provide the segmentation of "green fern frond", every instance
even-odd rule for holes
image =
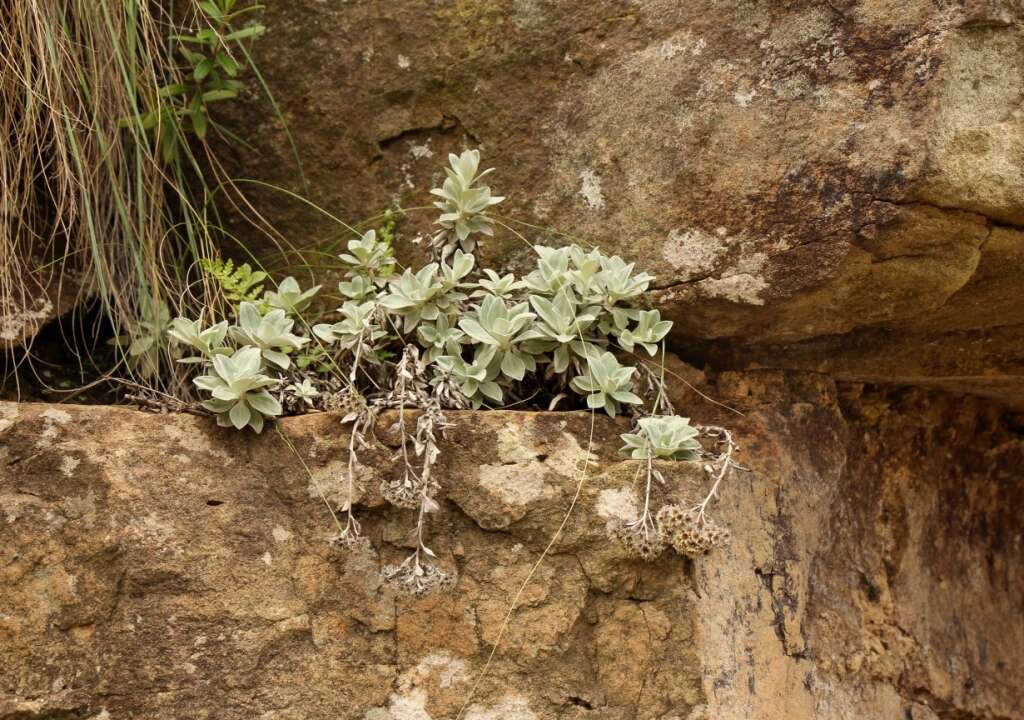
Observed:
[[[267,277],[267,273],[260,271],[254,271],[247,262],[237,267],[231,259],[224,260],[219,258],[214,259],[204,258],[200,262],[204,271],[217,282],[226,297],[231,303],[251,302],[260,303],[264,291],[263,282]]]

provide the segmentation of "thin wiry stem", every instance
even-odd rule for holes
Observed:
[[[192,390],[185,372],[177,366],[159,323],[152,322],[155,308],[183,314],[221,305],[218,288],[207,275],[199,277],[202,292],[190,292],[196,259],[216,256],[222,226],[213,200],[222,187],[221,201],[246,210],[242,217],[259,218],[206,142],[189,142],[189,130],[160,88],[184,83],[189,70],[175,60],[177,19],[187,28],[200,19],[222,35],[231,29],[223,22],[213,22],[192,3],[182,19],[148,0],[21,0],[5,3],[0,55],[0,345],[25,346],[3,370],[20,387],[20,373],[25,367],[44,389],[54,390],[34,369],[31,339],[43,322],[96,298],[106,318],[126,341],[115,346],[115,361],[134,383],[189,400]],[[59,328],[63,341],[84,370],[100,357],[97,330],[66,321]],[[161,158],[158,138],[178,137],[175,157]],[[130,351],[128,339],[151,338],[153,349],[140,355]],[[156,125],[149,128],[146,118],[156,118]]]
[[[655,474],[653,467],[653,456],[649,453],[645,463],[637,468],[637,477],[641,471],[645,472],[645,483],[644,502],[642,511],[637,519],[626,524],[626,527],[633,530],[640,529],[643,533],[646,539],[657,533],[657,528],[652,514],[650,510],[650,501],[652,484]]]
[[[345,531],[334,509],[326,495],[313,475],[303,457],[297,450],[292,442],[282,430],[279,423],[275,423],[275,429],[277,433],[285,443],[289,449],[299,461],[312,484],[323,501],[338,528],[340,533],[343,535]]]
[[[590,409],[590,422],[587,445],[573,497],[564,515],[560,524],[537,560],[533,565],[520,585],[511,602],[483,667],[476,677],[457,714],[456,720],[464,718],[467,710],[481,684],[486,677],[511,621],[513,615],[518,607],[523,594],[539,568],[560,538],[572,515],[588,478],[589,468],[592,461],[596,423],[596,411]]]
[[[359,423],[358,418],[353,424],[350,435],[347,471],[347,489],[344,507],[347,514],[346,525],[341,535],[348,536],[351,531],[353,536],[358,536],[360,532],[360,525],[354,516],[353,510],[355,490],[355,468],[357,460],[355,449],[356,441],[359,434]]]
[[[718,489],[729,470],[734,467],[743,469],[733,461],[734,454],[738,447],[734,441],[732,434],[728,429],[718,426],[696,426],[704,433],[720,442],[725,442],[725,450],[719,454],[712,454],[706,467],[710,469],[714,480],[712,486],[704,499],[699,503],[693,506],[692,510],[698,510],[697,521],[702,523],[705,518],[705,512],[711,500],[718,498]]]

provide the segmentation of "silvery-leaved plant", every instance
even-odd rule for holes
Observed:
[[[645,460],[650,459],[696,460],[702,447],[697,438],[701,431],[689,424],[689,419],[674,415],[645,417],[638,420],[638,432],[623,434],[622,438],[626,444],[620,451],[633,459]]]
[[[371,229],[366,232],[358,239],[350,240],[347,245],[348,252],[338,256],[347,269],[346,278],[364,277],[379,286],[394,274],[395,262],[390,244],[377,238],[376,231]]]
[[[387,332],[376,324],[376,303],[371,301],[362,303],[347,301],[337,310],[342,316],[341,320],[333,324],[321,323],[315,325],[312,330],[317,337],[329,343],[337,343],[342,349],[352,350],[360,347],[365,350],[372,348],[378,341],[387,336]]]
[[[633,322],[639,318],[640,309],[625,307],[612,307],[594,306],[599,318],[597,330],[603,336],[618,338],[629,326]]]
[[[201,322],[183,317],[176,317],[167,332],[169,336],[178,342],[189,346],[198,351],[200,355],[182,358],[177,362],[186,363],[198,363],[207,361],[215,354],[230,354],[232,350],[224,345],[228,330],[228,321],[222,321],[204,329]]]
[[[294,383],[287,386],[286,391],[294,397],[308,406],[312,407],[316,398],[321,395],[310,379],[306,378],[299,383]]]
[[[475,265],[475,256],[457,249],[453,254],[451,265],[444,261],[439,263],[440,271],[446,293],[457,288],[466,288],[471,287],[472,283],[466,281],[467,276],[471,273]],[[460,301],[467,297],[463,294],[459,296]]]
[[[552,352],[552,367],[556,373],[563,373],[569,368],[571,349],[581,356],[598,353],[597,347],[586,341],[584,335],[597,318],[592,310],[579,308],[577,302],[566,287],[555,295],[553,300],[537,295],[530,295],[529,302],[535,311],[539,321],[523,333],[521,338],[527,350],[535,353]]]
[[[653,357],[657,351],[657,345],[667,334],[672,326],[672,321],[661,320],[659,310],[638,311],[636,327],[627,327],[618,333],[618,344],[624,349],[631,352],[637,344],[646,350]]]
[[[378,287],[373,281],[366,277],[360,275],[356,275],[348,281],[342,281],[338,283],[339,292],[345,297],[356,302],[363,302],[369,300],[375,300],[378,293]]]
[[[423,361],[428,364],[442,355],[460,355],[462,341],[465,334],[457,327],[451,326],[448,316],[442,314],[432,322],[421,322],[417,328],[417,335],[421,345],[425,350]]]
[[[322,286],[317,285],[303,292],[298,282],[294,277],[289,276],[282,280],[278,287],[277,291],[267,291],[264,295],[264,300],[269,307],[283,310],[290,315],[298,315],[309,306],[314,296]]]
[[[569,247],[569,254],[571,265],[569,275],[573,289],[584,302],[591,302],[595,277],[601,269],[601,261],[604,256],[599,249],[595,248],[587,252],[578,246],[574,245]]]
[[[619,256],[606,257],[602,255],[600,259],[601,270],[593,276],[594,289],[598,296],[594,300],[601,302],[605,307],[609,308],[623,302],[634,300],[647,290],[654,277],[644,272],[633,275],[635,263],[627,263]]]
[[[524,302],[510,307],[499,297],[491,295],[484,298],[481,303],[473,308],[473,314],[460,320],[459,326],[469,338],[485,347],[494,348],[492,363],[499,368],[502,374],[511,379],[519,381],[523,379],[527,371],[533,372],[536,368],[535,357],[521,348],[520,334],[524,329],[536,316],[529,311],[528,304]]]
[[[379,298],[380,305],[403,319],[403,332],[411,332],[420,321],[434,321],[442,314],[454,315],[459,310],[459,303],[468,298],[462,290],[470,285],[463,281],[473,268],[475,261],[473,256],[456,249],[451,266],[444,261],[429,264],[416,273],[409,269],[396,279],[392,279],[388,285],[388,291]]]
[[[468,362],[458,355],[437,357],[436,364],[441,372],[431,379],[431,384],[435,386],[444,381],[446,374],[471,402],[474,409],[479,408],[487,399],[501,405],[503,398],[503,390],[497,382],[498,368],[493,362],[495,351],[494,346],[477,346],[473,360]]]
[[[586,400],[588,407],[595,409],[603,408],[612,418],[620,411],[620,403],[641,405],[643,400],[631,391],[632,377],[636,370],[632,367],[623,367],[611,352],[605,352],[588,357],[586,369],[584,373],[572,379],[570,386],[576,392],[587,395]]]
[[[232,426],[239,429],[249,426],[258,433],[262,431],[265,417],[281,415],[282,406],[266,389],[277,382],[264,374],[260,348],[247,345],[230,355],[215,354],[212,358],[211,374],[194,378],[193,383],[200,389],[211,393],[212,397],[202,403],[203,407],[216,414],[218,424],[223,427]]]
[[[554,248],[538,245],[533,247],[538,255],[537,267],[523,278],[524,285],[531,291],[538,294],[550,296],[554,295],[572,280],[569,274],[570,247]]]
[[[443,285],[438,276],[438,263],[430,263],[415,273],[408,267],[401,276],[390,281],[387,292],[378,298],[381,306],[402,318],[404,322],[403,330],[408,333],[422,320],[433,321],[439,316],[435,299],[443,293]]]
[[[251,302],[242,302],[239,308],[239,323],[229,329],[232,337],[239,344],[256,346],[267,361],[283,369],[289,369],[291,362],[288,353],[300,349],[309,342],[309,338],[300,337],[292,333],[294,321],[287,316],[284,310],[275,308],[262,315],[257,305]]]
[[[177,317],[166,334],[196,351],[182,362],[201,363],[204,371],[193,381],[220,424],[261,431],[267,417],[321,409],[333,412],[349,427],[347,468],[339,479],[340,498],[322,497],[332,514],[345,513],[348,521],[331,544],[343,549],[368,546],[353,512],[363,468],[356,454],[367,448],[381,409],[394,408],[404,474],[383,480],[379,493],[395,506],[417,509],[416,550],[402,564],[386,566],[381,573],[393,589],[416,597],[455,585],[458,576],[430,561],[435,555],[423,541],[425,516],[442,508],[435,498],[441,489],[435,463],[442,455],[446,410],[522,404],[527,407],[569,405],[638,416],[634,429],[624,435],[622,452],[641,463],[637,473],[645,471],[642,511],[608,527],[630,556],[656,559],[669,546],[693,558],[722,543],[723,531],[705,512],[734,461],[737,446],[726,428],[690,426],[689,419],[677,416],[665,393],[664,378],[647,365],[625,366],[640,349],[654,356],[673,325],[641,302],[654,278],[620,257],[607,255],[597,248],[535,246],[535,267],[522,278],[483,267],[475,276],[474,244],[501,224],[487,212],[500,201],[484,183],[477,150],[450,156],[444,186],[435,190],[441,230],[429,241],[435,262],[399,273],[393,251],[397,226],[390,212],[378,227],[349,240],[339,259],[345,276],[338,286],[342,305],[328,323],[321,316],[295,327],[299,313],[309,312],[320,285],[304,291],[292,276],[264,294],[266,274],[225,262],[206,268],[238,308],[238,319],[204,327],[202,322]],[[670,488],[659,460],[701,460],[711,481],[704,500],[694,505],[669,502],[652,507],[652,482],[665,484],[665,500],[681,488]],[[135,348],[145,355],[161,349],[148,340],[140,340]],[[142,330],[161,329],[170,319],[157,317]],[[714,444],[702,449],[697,434],[709,436]],[[268,363],[286,371],[268,378]],[[643,387],[644,401],[633,388]]]
[[[524,288],[525,284],[511,273],[501,276],[492,269],[486,268],[482,270],[486,277],[478,281],[479,288],[472,293],[470,297],[485,297],[489,294],[504,298],[510,297],[518,291]]]
[[[458,248],[470,253],[475,249],[476,241],[472,234],[493,235],[492,220],[486,214],[487,209],[503,201],[504,197],[492,196],[490,187],[476,184],[490,173],[491,169],[478,173],[480,154],[478,150],[466,150],[460,155],[449,154],[449,168],[445,168],[446,179],[441,187],[432,189],[431,194],[441,198],[433,204],[442,212],[437,222],[443,229],[432,238],[432,244],[439,252],[441,258],[445,258]]]

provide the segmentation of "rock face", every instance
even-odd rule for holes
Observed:
[[[47,323],[62,316],[78,306],[89,293],[84,289],[80,274],[76,273],[61,274],[54,271],[44,285],[32,280],[27,280],[25,291],[0,299],[0,351],[8,352],[26,345],[30,346],[32,340]],[[44,267],[53,261],[38,260],[39,265]]]
[[[482,145],[497,189],[510,195],[503,217],[532,221],[632,258],[660,278],[655,300],[675,320],[677,349],[724,367],[804,368],[869,382],[888,379],[993,395],[1024,405],[1024,311],[1018,297],[1024,274],[1024,34],[1019,0],[779,2],[640,0],[335,3],[298,0],[270,4],[262,18],[271,31],[257,45],[257,57],[294,136],[312,199],[346,221],[371,217],[396,200],[407,208],[429,204],[425,190],[438,180],[446,151]],[[260,150],[237,152],[236,172],[303,191],[288,142],[267,104],[252,99],[223,120]],[[299,247],[323,245],[342,232],[330,218],[269,190],[254,190],[286,239]],[[492,266],[522,267],[530,251],[511,230],[481,251]],[[428,229],[430,216],[415,211],[402,228],[408,238]],[[506,220],[532,241],[563,242],[561,237]]]
[[[145,414],[124,408],[0,404],[0,720],[203,718],[222,720],[732,720],[737,718],[960,720],[1024,720],[1024,484],[1024,381],[1024,7],[1019,0],[790,0],[524,0],[341,2],[294,0],[268,4],[255,54],[303,158],[305,185],[291,157],[290,140],[255,90],[243,103],[218,103],[219,120],[257,149],[230,149],[234,174],[286,186],[348,222],[373,216],[391,205],[424,206],[448,151],[482,146],[500,193],[502,232],[479,250],[483,265],[521,271],[529,261],[528,242],[577,240],[623,254],[660,278],[650,298],[675,324],[672,345],[703,372],[670,358],[673,402],[697,420],[734,429],[746,470],[730,475],[712,512],[732,532],[732,544],[694,562],[667,552],[650,564],[628,559],[607,526],[638,511],[637,467],[617,454],[624,423],[580,413],[454,413],[438,470],[440,510],[428,516],[428,543],[458,580],[453,592],[415,600],[397,596],[379,570],[408,556],[415,513],[386,505],[378,485],[397,473],[395,415],[381,416],[372,445],[360,451],[357,515],[371,544],[348,552],[330,546],[338,530],[320,495],[337,500],[351,438],[336,416],[288,418],[259,437],[217,429],[209,418]],[[332,219],[261,185],[248,184],[255,205],[299,249],[331,252],[344,234]],[[63,303],[50,294],[47,307],[0,308],[0,344],[17,346]],[[697,463],[673,463],[654,503],[702,497],[709,483]],[[433,211],[410,210],[400,224],[402,261],[422,263]],[[294,261],[235,218],[233,230],[276,271]]]
[[[374,446],[362,452],[357,513],[373,546],[359,551],[338,551],[327,544],[336,529],[319,495],[336,493],[348,446],[345,426],[328,414],[289,419],[279,425],[295,451],[272,429],[257,437],[218,429],[206,418],[146,414],[123,408],[0,404],[0,719],[145,718],[435,720],[462,717],[472,720],[775,718],[1022,718],[1024,578],[1020,521],[1024,506],[1019,470],[1024,454],[1020,427],[985,401],[833,383],[821,376],[726,372],[705,390],[746,413],[741,417],[713,405],[693,405],[701,419],[730,423],[737,433],[747,471],[730,476],[713,515],[732,529],[732,544],[697,562],[667,553],[653,564],[630,560],[606,534],[607,523],[637,512],[636,466],[616,455],[622,424],[581,413],[454,413],[439,469],[441,510],[428,522],[428,543],[459,579],[454,592],[418,600],[399,598],[379,578],[379,567],[406,556],[414,513],[385,506],[376,488],[394,471],[394,415],[381,417]],[[654,502],[706,492],[704,473],[693,463],[673,463]],[[580,496],[561,536],[527,584],[506,628],[502,625],[512,599],[561,523],[582,478]]]

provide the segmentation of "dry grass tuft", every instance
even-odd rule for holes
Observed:
[[[209,185],[202,177],[214,164],[192,155],[188,142],[179,143],[179,157],[170,162],[158,156],[156,137],[184,131],[178,123],[143,127],[143,114],[161,108],[160,87],[181,80],[171,54],[172,24],[156,5],[145,0],[4,0],[0,20],[0,344],[17,347],[33,335],[38,325],[88,296],[98,298],[117,331],[129,340],[120,345],[117,373],[154,387],[182,391],[164,359],[167,348],[159,325],[166,316],[202,304],[215,292],[194,268],[196,258],[216,256],[207,220]],[[78,341],[89,338],[90,332],[79,332]],[[151,330],[155,340],[143,348]]]

